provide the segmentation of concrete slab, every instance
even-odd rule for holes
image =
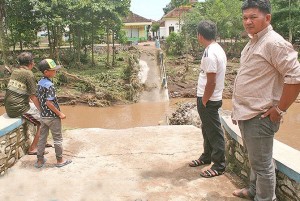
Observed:
[[[5,113],[2,115],[0,115],[0,136],[6,135],[5,134],[10,132],[21,125],[22,125],[23,122],[21,118],[13,118],[7,117],[9,116]]]
[[[40,169],[34,168],[35,156],[24,156],[0,181],[0,200],[11,201],[37,200],[58,201],[152,201],[199,201],[238,201],[242,200],[231,195],[235,187],[228,173],[224,175],[208,179],[199,176],[200,168],[190,168],[187,163],[191,160],[198,158],[203,149],[202,144],[201,130],[193,126],[157,126],[155,127],[144,127],[119,130],[91,129],[83,129],[69,130],[64,133],[64,156],[73,160],[73,163],[62,168],[56,168],[54,165],[56,161],[54,149],[49,148],[50,153],[46,156],[48,160],[44,168]]]

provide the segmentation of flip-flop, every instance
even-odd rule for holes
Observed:
[[[53,147],[52,144],[47,143],[45,146],[46,148]]]
[[[204,177],[205,178],[210,178],[218,176],[223,175],[225,171],[218,171],[213,169],[209,169],[207,170],[206,170],[202,172],[200,172],[200,176]]]
[[[237,197],[245,199],[252,200],[254,199],[254,196],[251,194],[250,193],[248,189],[246,188],[242,188],[244,189],[238,189],[233,192],[233,195]]]
[[[72,160],[68,160],[70,159],[67,160],[63,163],[55,164],[55,166],[59,168],[69,164],[72,163]]]
[[[207,163],[202,160],[198,159],[196,160],[194,160],[189,163],[189,166],[192,167],[196,167],[208,164],[209,164],[211,163]]]
[[[35,162],[34,167],[38,168],[36,169],[42,168],[45,164],[47,160],[48,159],[44,158],[43,163],[39,165],[38,162],[38,160]]]
[[[37,155],[37,152],[28,152],[28,155]],[[44,154],[45,155],[49,153],[48,151],[45,151]]]

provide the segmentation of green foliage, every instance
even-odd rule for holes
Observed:
[[[206,2],[198,5],[193,12],[199,12],[202,14],[202,18],[204,19],[208,19],[216,23],[218,30],[218,34],[220,38],[233,38],[238,39],[243,31],[244,30],[242,25],[241,14],[242,16],[241,9],[241,3],[243,3],[239,0],[207,0]]]
[[[73,51],[69,49],[65,49],[60,51],[60,57],[59,55],[61,63],[65,66],[72,66],[70,65],[74,64],[75,58],[74,51]]]
[[[218,30],[218,37],[221,39],[232,39],[236,42],[241,38],[241,34],[244,30],[242,25],[241,14],[241,0],[207,0],[207,1],[199,3],[188,12],[182,15],[183,21],[181,36],[169,36],[170,38],[167,39],[166,47],[168,54],[175,54],[179,55],[186,52],[193,54],[199,52],[199,46],[197,38],[197,26],[201,20],[210,20],[216,23]],[[176,5],[183,5],[187,2],[183,1],[173,1],[169,4]]]
[[[0,34],[0,41],[9,41],[9,45],[5,44],[5,47],[11,46],[15,49],[19,43],[21,50],[23,46],[31,48],[37,45],[37,32],[41,30],[47,31],[47,37],[50,49],[50,58],[59,59],[58,49],[63,43],[62,38],[64,34],[70,36],[68,40],[70,46],[73,50],[74,57],[73,59],[75,63],[86,62],[88,55],[82,58],[81,53],[82,49],[86,49],[93,44],[103,42],[110,43],[109,38],[110,34],[115,33],[117,38],[121,43],[125,43],[124,34],[121,30],[122,26],[122,18],[129,12],[130,0],[85,0],[81,1],[73,0],[7,0],[1,2],[0,7],[6,15],[1,19],[6,25],[1,25]],[[9,36],[7,40],[5,38],[5,32]]]
[[[173,32],[167,37],[166,42],[166,50],[167,54],[176,55],[180,55],[182,54],[184,50],[184,46],[185,44],[184,42],[185,40],[182,34],[181,33],[177,33]]]
[[[175,8],[180,6],[189,4],[189,0],[170,0],[172,1],[168,4],[167,4],[165,8],[163,8],[164,14],[166,14]]]
[[[120,44],[124,45],[125,44],[127,43],[127,39],[126,32],[124,30],[120,30],[116,32],[116,39],[119,43]]]
[[[81,70],[74,69],[73,73],[77,74],[81,78],[85,80],[90,80],[91,83],[96,86],[96,91],[100,91],[105,94],[106,97],[110,100],[115,101],[127,99],[129,100],[129,97],[127,95],[128,91],[127,87],[125,83],[128,77],[124,75],[124,72],[128,65],[125,63],[122,64],[117,67],[108,69],[90,68],[83,71]],[[74,87],[78,90],[80,90],[86,92],[93,89],[92,88],[84,83],[80,82],[79,82],[74,85]],[[124,82],[124,78],[126,78],[125,80]]]
[[[198,52],[199,52],[199,45],[197,37],[197,28],[198,24],[203,18],[203,16],[199,13],[201,12],[193,12],[193,11],[188,13],[183,17],[184,23],[182,27],[182,32],[183,34],[186,38],[186,42],[188,43],[185,45],[189,47],[185,47],[192,50],[191,54]]]
[[[151,29],[152,32],[157,32],[158,31],[160,27],[160,23],[153,23]]]
[[[34,16],[33,8],[32,4],[27,0],[7,0],[5,1],[6,13],[6,28],[9,30],[8,39],[11,45],[15,47],[18,42],[22,50],[23,46],[28,47],[35,46],[35,42],[33,42],[37,39],[36,34],[36,33],[39,28],[40,24],[37,20],[35,14]]]
[[[0,78],[3,78],[5,76],[3,71],[0,71]]]
[[[295,43],[296,39],[300,40],[300,20],[299,22],[300,16],[300,1],[296,0],[273,0],[271,1],[272,5],[272,24],[275,30],[279,33],[284,37],[292,41],[289,42]]]

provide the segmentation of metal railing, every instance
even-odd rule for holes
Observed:
[[[160,69],[162,84],[160,85],[164,88],[167,88],[167,78],[165,66],[164,61],[164,55],[162,51],[159,53]]]

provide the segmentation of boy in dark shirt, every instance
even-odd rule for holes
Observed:
[[[44,59],[38,65],[39,69],[44,75],[38,83],[38,88],[37,95],[40,103],[41,111],[41,133],[40,138],[38,144],[37,157],[37,161],[35,165],[36,168],[41,168],[45,164],[46,160],[43,155],[49,131],[50,128],[52,134],[56,156],[57,162],[55,166],[58,167],[62,167],[72,162],[71,160],[63,160],[63,150],[62,143],[63,139],[62,136],[62,132],[61,119],[65,119],[67,117],[61,111],[56,97],[54,85],[50,79],[56,75],[56,70],[60,68],[52,59]]]

